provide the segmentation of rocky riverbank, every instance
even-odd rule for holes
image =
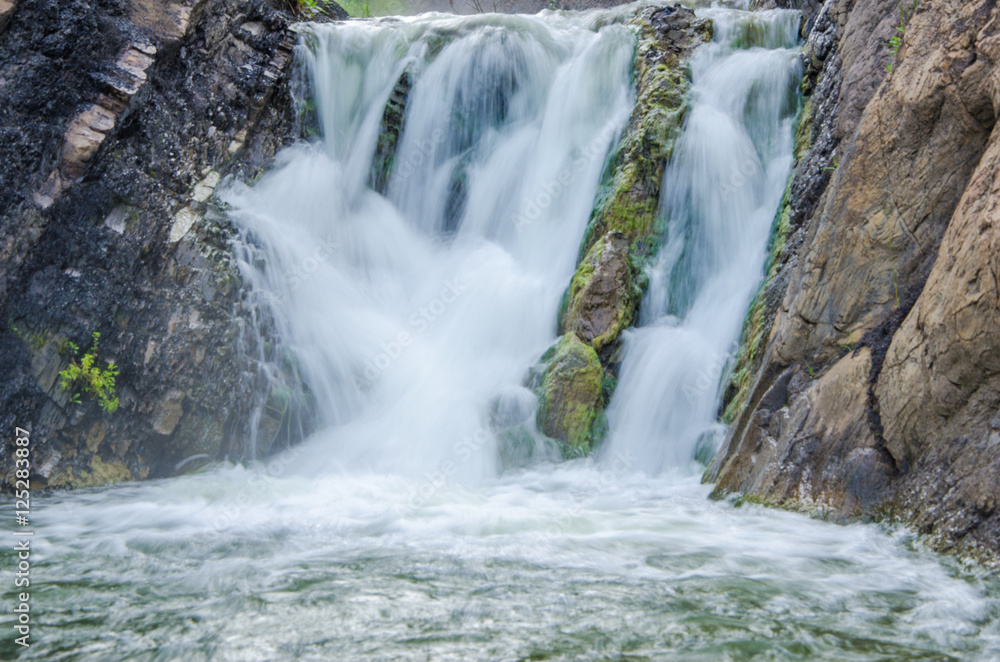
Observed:
[[[708,474],[719,495],[738,492],[761,502],[844,518],[873,517],[911,523],[938,547],[995,562],[1000,558],[1000,518],[995,507],[1000,494],[1000,309],[998,305],[997,146],[999,10],[990,2],[931,0],[892,2],[830,0],[805,6],[806,105],[799,131],[797,168],[776,222],[767,279],[752,307],[724,407],[733,427]]]

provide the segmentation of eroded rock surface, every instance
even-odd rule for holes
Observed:
[[[717,493],[745,492],[770,503],[834,512],[845,517],[891,514],[914,524],[944,548],[959,546],[986,559],[1000,559],[1000,527],[993,506],[1000,491],[1000,453],[993,419],[1000,404],[1000,339],[998,323],[995,238],[997,146],[995,134],[1000,56],[997,51],[998,10],[992,2],[923,1],[918,4],[828,0],[813,22],[805,50],[807,103],[799,136],[798,165],[777,225],[770,272],[745,326],[743,348],[727,404],[734,425],[708,476],[718,482]],[[886,46],[895,28],[906,25],[902,48],[894,58]],[[776,416],[797,431],[790,436],[772,423]],[[857,377],[861,359],[868,365],[865,380]],[[836,415],[849,425],[822,425]],[[779,386],[795,382],[791,392]]]
[[[0,418],[6,431],[15,425],[32,430],[32,478],[38,486],[86,486],[192,470],[209,460],[263,455],[274,445],[299,433],[309,417],[297,415],[304,388],[270,332],[266,317],[244,298],[241,277],[230,246],[234,231],[211,197],[225,175],[252,177],[260,173],[275,151],[293,138],[295,119],[288,90],[294,37],[289,16],[260,0],[74,0],[21,0],[0,42],[0,219],[4,238],[0,250],[0,303],[5,321],[0,340]],[[86,352],[93,332],[101,333],[96,366],[114,361],[121,371],[117,379],[118,410],[110,414],[84,394],[77,404],[60,385],[59,374],[73,357],[70,342]],[[0,445],[0,473],[6,481],[14,474],[10,438]]]
[[[608,233],[594,245],[583,260],[571,283],[568,298],[568,305],[563,317],[564,330],[573,333],[598,351],[618,338],[620,334],[634,322],[641,297],[627,239],[622,233],[613,231]]]

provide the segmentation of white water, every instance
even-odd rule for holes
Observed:
[[[771,101],[795,65],[787,34],[754,51],[731,52],[724,34],[699,52],[694,68],[695,105],[667,180],[671,229],[644,305],[643,327],[631,334],[612,415],[613,435],[602,458],[551,464],[500,474],[489,418],[495,409],[531,420],[534,397],[520,386],[526,370],[555,338],[555,313],[574,262],[609,146],[630,110],[631,34],[600,12],[582,16],[435,18],[317,28],[313,65],[326,141],[290,149],[255,187],[230,190],[235,217],[258,247],[247,252],[246,272],[277,317],[326,419],[314,437],[260,466],[218,466],[198,475],[106,490],[42,497],[33,507],[33,647],[21,653],[4,637],[0,653],[42,660],[485,660],[996,659],[1000,646],[1000,592],[994,581],[956,568],[915,545],[909,534],[867,525],[838,526],[788,513],[710,501],[695,475],[684,473],[696,438],[712,424],[718,376],[712,373],[692,402],[678,384],[719,361],[734,338],[763,261],[768,226],[789,165],[790,122]],[[364,187],[382,108],[404,66],[416,76],[397,171],[385,198]],[[469,201],[461,218],[448,220],[442,200],[460,152],[468,171]],[[503,81],[505,66],[516,72],[517,88],[501,106],[482,70]],[[446,125],[454,107],[491,122],[466,122],[464,133]],[[757,117],[738,112],[757,80]],[[703,10],[725,26],[747,17],[724,10]],[[765,14],[779,36],[795,17]],[[5,568],[15,563],[10,549],[0,552]]]
[[[582,17],[438,18],[314,27],[316,47],[309,60],[326,141],[286,152],[283,166],[252,188],[230,192],[234,215],[261,244],[266,269],[246,269],[257,290],[272,299],[284,338],[297,354],[320,405],[326,430],[310,441],[303,464],[319,475],[338,468],[419,476],[450,466],[449,477],[473,482],[497,476],[495,441],[489,427],[489,411],[499,401],[525,420],[531,416],[534,396],[521,386],[527,370],[554,340],[557,305],[569,281],[609,149],[632,109],[633,94],[630,81],[634,36],[619,23],[594,31],[595,14]],[[415,77],[388,199],[365,187],[384,104],[404,68]],[[464,211],[457,220],[445,213],[452,177],[459,167],[465,167],[468,193]]]
[[[700,439],[717,437],[723,430],[715,422],[723,369],[736,342],[750,298],[759,284],[770,228],[792,165],[792,124],[796,110],[792,95],[801,76],[797,48],[798,15],[793,12],[764,12],[755,19],[764,28],[758,36],[768,48],[737,49],[732,46],[748,22],[744,14],[715,9],[701,12],[714,20],[714,42],[698,51],[692,61],[693,81],[692,108],[665,177],[661,200],[669,234],[651,275],[651,286],[642,305],[642,327],[628,333],[620,382],[608,414],[611,430],[610,453],[634,456],[641,467],[654,474],[688,465]]]

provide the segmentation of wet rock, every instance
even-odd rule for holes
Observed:
[[[618,356],[615,351],[621,333],[635,321],[645,284],[640,266],[656,251],[662,231],[658,213],[661,180],[684,118],[688,85],[686,61],[693,49],[711,38],[711,22],[697,18],[692,11],[678,5],[671,7],[643,7],[628,22],[638,35],[635,63],[637,102],[602,179],[601,189],[581,249],[581,261],[567,291],[565,303],[559,317],[559,331],[566,334],[557,347],[573,338],[599,352],[596,374],[589,361],[568,362],[562,367],[563,381],[573,380],[572,370],[586,371],[578,378],[592,390],[595,374],[597,399],[578,409],[582,417],[574,420],[572,436],[565,423],[560,423],[567,411],[561,400],[539,414],[539,430],[583,452],[602,437],[604,428],[603,407],[613,393]]]
[[[379,135],[369,177],[369,185],[373,190],[384,194],[395,163],[395,156],[399,138],[402,133],[404,120],[405,107],[412,84],[412,77],[408,72],[404,72],[394,86],[387,103],[381,119]]]
[[[610,230],[623,233],[637,255],[646,256],[654,250],[663,228],[658,225],[659,194],[664,170],[680,131],[686,109],[686,95],[689,88],[685,62],[693,49],[711,38],[711,22],[696,18],[691,10],[676,6],[660,8],[645,7],[628,23],[639,33],[635,59],[636,105],[620,140],[614,157],[605,174],[600,195],[581,250],[581,257]]]
[[[568,333],[560,338],[554,347],[542,357],[543,369],[539,370],[540,380],[536,388],[539,404],[536,421],[537,427],[542,433],[567,445],[575,451],[588,451],[595,440],[594,426],[600,412],[603,380],[603,369],[594,349],[580,340],[574,333]]]
[[[707,478],[718,481],[717,493],[744,492],[779,506],[828,509],[843,517],[892,515],[919,528],[936,545],[991,561],[1000,561],[1000,523],[993,508],[1000,482],[1000,439],[989,424],[1000,404],[1000,337],[993,223],[998,160],[995,134],[999,53],[994,29],[1000,16],[993,2],[920,2],[916,10],[878,3],[829,0],[817,15],[804,52],[806,105],[797,147],[798,163],[779,217],[768,278],[745,324],[740,363],[727,396],[732,428]],[[776,411],[769,403],[770,395],[790,373],[811,375],[805,395]],[[845,362],[868,356],[867,379],[847,378]],[[907,22],[902,47],[894,59],[885,46],[900,22]],[[848,427],[821,424],[838,410]],[[789,424],[803,439],[786,445]],[[777,435],[772,421],[787,410]]]
[[[0,386],[0,422],[5,426],[31,424],[38,479],[50,486],[79,486],[166,475],[198,468],[191,456],[247,458],[300,437],[309,427],[308,397],[295,368],[284,361],[267,312],[245,293],[231,244],[235,231],[213,197],[224,176],[249,179],[259,176],[277,149],[295,139],[296,119],[291,93],[292,18],[261,0],[212,0],[195,8],[140,0],[98,0],[86,3],[22,0],[0,42],[0,204],[0,301],[6,321],[0,337],[0,368],[8,377]],[[95,330],[102,334],[98,362],[113,360],[121,368],[116,385],[121,407],[111,415],[86,396],[76,405],[59,386],[58,374],[69,360],[61,345],[69,340],[84,348]],[[0,477],[12,477],[13,458],[6,444],[0,446]],[[271,393],[285,387],[296,406],[275,407]]]
[[[610,232],[594,245],[581,263],[570,285],[567,308],[561,320],[560,333],[571,332],[598,351],[618,338],[621,333],[633,323],[642,294],[633,275],[628,241],[621,232]]]

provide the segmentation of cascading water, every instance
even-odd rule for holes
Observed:
[[[18,652],[3,638],[0,653],[45,660],[411,660],[916,659],[985,658],[1000,649],[1000,586],[957,569],[914,544],[909,534],[866,525],[838,526],[789,513],[709,501],[695,474],[683,472],[698,441],[712,431],[718,376],[764,262],[769,226],[790,166],[797,13],[701,8],[716,24],[715,41],[699,49],[693,63],[693,106],[664,183],[664,212],[669,230],[651,273],[640,328],[630,333],[603,458],[545,463],[500,475],[491,418],[532,420],[535,397],[521,385],[526,370],[554,340],[558,302],[570,276],[607,154],[631,109],[630,66],[635,40],[622,20],[634,7],[576,15],[433,17],[313,26],[304,38],[323,142],[292,147],[254,188],[232,187],[226,196],[247,240],[240,253],[260,304],[269,306],[323,417],[314,437],[259,466],[218,466],[196,475],[99,491],[50,495],[32,505],[32,648]],[[373,190],[368,184],[390,99],[410,85],[391,175]]]
[[[527,419],[535,397],[520,385],[528,368],[554,339],[556,314],[562,292],[569,281],[609,148],[632,110],[630,74],[635,37],[620,23],[594,30],[596,19],[515,16],[473,20],[439,18],[387,23],[313,28],[308,63],[325,140],[320,145],[300,146],[285,156],[285,164],[253,188],[229,193],[235,216],[259,242],[266,267],[246,269],[257,291],[268,297],[315,393],[328,430],[309,443],[307,465],[322,473],[338,467],[422,476],[452,462],[454,479],[476,480],[496,476],[496,450],[489,425],[490,410],[499,407]],[[386,198],[366,186],[384,107],[403,72],[413,80]]]
[[[713,9],[702,12],[714,20],[714,40],[692,57],[693,82],[692,109],[665,176],[661,207],[668,224],[668,235],[650,277],[651,286],[642,306],[642,327],[628,334],[619,386],[608,413],[611,429],[610,451],[635,456],[640,466],[654,473],[684,467],[693,459],[698,441],[713,441],[722,428],[715,424],[721,374],[738,335],[749,299],[759,281],[770,227],[792,165],[792,124],[797,108],[795,91],[801,76],[797,50],[799,16],[793,12],[762,12],[751,17],[728,10]]]

